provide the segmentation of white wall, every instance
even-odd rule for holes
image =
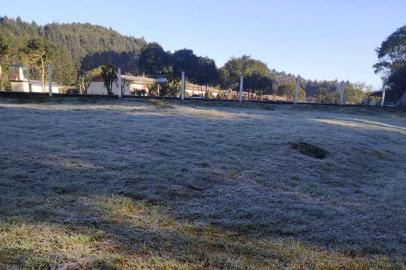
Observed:
[[[204,90],[193,90],[185,89],[185,92],[190,96],[197,95],[201,95],[199,96],[205,97],[206,93],[206,91]],[[210,93],[211,97],[216,98],[217,98],[219,93],[217,92],[211,91]]]
[[[49,93],[49,89],[47,84],[45,87],[43,92],[43,90],[42,85],[34,84],[31,87],[31,92],[36,93],[41,93],[46,92],[44,93]],[[52,93],[59,93],[59,87],[55,86],[52,86]],[[29,92],[28,90],[27,92]]]
[[[87,94],[92,95],[107,95],[107,90],[105,86],[104,87],[104,82],[91,82],[91,83],[87,90]],[[129,85],[125,87],[124,94],[125,95],[131,95],[131,90],[141,90],[146,88],[141,84],[134,83]],[[120,90],[120,89],[114,82],[112,91],[114,95],[118,95]]]
[[[11,87],[13,92],[30,92],[29,82],[11,82]],[[37,83],[35,82],[31,84],[31,92],[36,93],[49,93],[48,84],[45,86],[44,91],[41,83]],[[59,86],[53,85],[52,88],[52,92],[55,93],[59,93]]]
[[[87,90],[87,94],[92,95],[107,95],[107,89],[105,87],[103,82],[91,82]]]
[[[11,82],[11,88],[13,92],[29,92],[29,86],[28,82]]]

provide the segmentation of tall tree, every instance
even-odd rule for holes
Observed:
[[[235,88],[238,84],[240,75],[247,76],[251,75],[255,73],[255,74],[266,77],[270,75],[270,71],[266,64],[258,60],[253,59],[249,56],[245,55],[239,58],[232,58],[220,69],[221,83],[223,87],[230,88]]]
[[[194,54],[192,50],[187,49],[183,49],[175,52],[172,56],[174,68],[174,77],[180,77],[181,72],[185,72],[187,76],[188,80],[194,83],[202,85],[206,85],[206,89],[210,85],[214,85],[218,83],[219,76],[215,61],[207,57],[200,57]]]
[[[139,59],[139,63],[141,71],[147,73],[145,74],[153,76],[160,75],[167,75],[173,73],[173,68],[171,59],[171,55],[164,50],[160,44],[156,43],[150,43],[142,49]]]
[[[208,86],[209,85],[213,86],[219,83],[219,73],[214,60],[211,59],[207,57],[198,57],[198,62],[196,78],[196,83],[203,85],[205,85],[207,90]]]
[[[77,73],[78,78],[77,79],[77,87],[80,94],[87,94],[87,91],[94,77],[101,74],[102,73],[101,69],[101,65],[100,67],[84,72],[82,71]]]
[[[367,86],[363,83],[353,83],[347,82],[346,84],[344,96],[346,104],[358,104],[362,103],[362,101],[366,99],[368,95],[368,93],[372,92],[372,88]]]
[[[8,55],[9,47],[8,43],[4,37],[0,36],[0,90],[4,90],[4,86],[6,79],[6,70],[5,66],[8,64],[6,59]],[[2,60],[5,59],[4,61]]]
[[[45,87],[46,75],[46,66],[50,63],[53,67],[53,81],[66,85],[73,85],[76,79],[77,72],[72,59],[66,51],[66,50],[59,48],[45,40],[38,38],[29,39],[24,47],[20,49],[20,54],[18,58],[24,63],[32,67],[32,71],[34,78],[40,78],[44,87]]]
[[[295,84],[292,80],[291,82],[280,85],[276,91],[277,95],[285,97],[288,99],[292,100],[294,98],[294,94]],[[306,96],[306,92],[303,88],[299,86],[299,90],[298,95],[299,100],[303,101],[304,100]]]
[[[51,44],[46,47],[47,49],[48,61],[53,67],[53,81],[54,81],[60,84],[67,85],[74,85],[77,79],[77,70],[74,63],[73,59],[65,49],[57,47]]]
[[[329,89],[322,87],[318,89],[315,96],[316,96],[316,99],[317,103],[335,104],[338,103],[339,97],[338,92],[335,92],[329,91]]]
[[[374,65],[376,73],[382,73],[385,87],[393,90],[394,96],[398,98],[403,95],[406,90],[406,25],[398,29],[385,40],[377,50],[379,61],[378,63]]]
[[[174,75],[176,76],[180,76],[181,72],[185,72],[187,75],[189,80],[195,82],[197,81],[197,77],[199,73],[199,58],[195,55],[193,51],[188,49],[184,49],[174,52],[172,56],[174,67]]]
[[[220,70],[220,83],[222,87],[227,88],[232,88],[237,90],[239,83],[239,79],[241,75],[244,76],[244,87],[245,91],[250,92],[252,97],[255,92],[261,95],[265,93],[271,93],[273,86],[273,81],[270,75],[270,71],[267,65],[261,61],[253,59],[249,56],[245,55],[239,58],[231,58]]]
[[[3,36],[0,36],[0,56],[2,57],[7,54],[9,46],[8,47],[8,43]]]
[[[42,84],[43,92],[45,88],[45,77],[47,60],[49,59],[47,53],[46,42],[42,39],[39,38],[29,39],[26,46],[23,50],[26,53],[25,58],[28,63],[30,63],[34,70],[38,71],[40,75]]]
[[[108,96],[109,95],[113,95],[112,94],[113,83],[116,82],[117,78],[117,74],[116,74],[114,66],[110,65],[105,65],[101,67],[101,74],[104,81],[104,86],[106,87]]]
[[[263,76],[263,75],[256,72],[249,74],[244,78],[244,87],[246,92],[251,93],[251,97],[253,97],[254,93],[258,94],[259,95],[270,94],[272,91],[273,81],[267,76]]]

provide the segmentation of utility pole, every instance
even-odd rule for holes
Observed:
[[[381,106],[382,107],[386,106],[385,105],[386,91],[386,89],[384,88],[382,93]]]
[[[243,99],[243,94],[244,76],[240,76],[240,82],[239,97],[239,102],[242,103]]]
[[[185,72],[182,72],[182,76],[181,87],[181,100],[184,100],[185,98]]]
[[[296,78],[295,81],[294,96],[294,104],[297,104],[298,102],[298,97],[299,85],[298,78]]]
[[[121,73],[121,69],[119,66],[118,71],[118,73],[117,78],[118,76],[117,80],[118,78],[118,97],[121,98],[122,96],[122,82]]]
[[[344,94],[346,86],[345,82],[343,80],[340,85],[340,106],[343,106],[344,104]]]
[[[53,93],[52,92],[53,88],[52,90],[53,87],[52,86],[52,76],[53,72],[51,64],[48,64],[48,83],[49,93],[49,97],[52,97]]]

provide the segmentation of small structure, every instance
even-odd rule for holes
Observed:
[[[14,64],[9,66],[9,80],[11,84],[11,90],[14,92],[21,92],[44,93],[48,93],[48,87],[44,86],[43,85],[42,81],[34,80],[29,80],[29,73],[30,69],[27,67],[20,64]],[[52,83],[52,93],[60,93],[60,86],[55,83]]]
[[[120,88],[117,82],[113,83],[113,87],[112,91],[113,95],[118,95],[122,89],[122,95],[139,95],[140,93],[143,95],[148,95],[150,86],[156,83],[161,83],[158,80],[151,78],[139,76],[125,75],[121,75],[122,86]],[[92,78],[92,80],[87,90],[87,95],[107,95],[107,88],[105,87],[103,78],[100,74]]]
[[[374,91],[371,95],[378,98],[384,98],[384,102],[383,106],[388,106],[390,107],[395,106],[402,107],[406,107],[406,89],[400,97],[390,90],[382,91],[384,90],[377,90],[379,91]],[[369,104],[369,100],[367,100],[368,105]]]
[[[185,84],[185,90],[186,96],[192,97],[211,98],[218,98],[218,97],[220,93],[220,89],[212,87],[195,84],[187,82]]]

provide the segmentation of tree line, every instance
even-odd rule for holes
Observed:
[[[296,76],[270,69],[266,63],[246,55],[239,57],[233,57],[219,68],[213,59],[196,55],[191,49],[182,49],[171,53],[155,42],[149,43],[142,38],[126,37],[111,29],[96,25],[75,23],[71,24],[48,24],[44,26],[38,26],[35,22],[27,23],[18,18],[16,20],[5,17],[0,17],[0,64],[3,68],[1,82],[5,88],[9,88],[6,75],[8,66],[13,63],[18,62],[31,67],[33,78],[44,80],[44,67],[50,62],[54,67],[54,78],[56,82],[78,88],[83,88],[89,78],[97,72],[101,71],[101,66],[107,65],[115,67],[121,67],[123,73],[128,73],[133,75],[166,76],[171,85],[168,89],[169,92],[180,85],[179,82],[182,71],[186,72],[188,81],[208,87],[209,86],[238,90],[240,76],[244,75],[244,88],[251,96],[274,95],[292,98]],[[307,80],[299,76],[298,80],[300,88],[299,95],[302,100],[306,97],[313,97],[317,102],[330,103],[338,101],[338,81],[317,81]],[[379,56],[382,61],[376,66],[377,72],[388,68],[397,69],[386,79],[388,87],[396,87],[394,82],[400,81],[404,78],[402,68],[397,68],[400,62],[389,48],[394,44],[389,41],[383,44]],[[347,82],[346,95],[346,101],[350,103],[359,103],[366,97],[365,91],[370,89],[363,84]],[[386,61],[388,53],[393,58],[391,63]]]
[[[34,79],[41,79],[42,75],[37,71],[42,69],[40,62],[46,65],[51,62],[54,67],[54,77],[57,82],[64,85],[76,86],[86,72],[107,63],[122,67],[126,71],[135,73],[139,71],[137,65],[137,60],[141,50],[147,42],[142,38],[126,37],[111,29],[96,25],[75,23],[69,24],[60,24],[54,23],[43,26],[37,25],[35,22],[29,23],[22,21],[21,18],[13,19],[6,17],[0,17],[0,64],[3,68],[3,72],[1,78],[5,88],[10,87],[6,78],[7,68],[10,64],[19,63],[29,66],[33,73],[32,75]],[[43,57],[39,58],[35,57],[41,52],[44,52]],[[34,43],[38,45],[33,49],[28,45]]]
[[[189,81],[197,84],[215,86],[225,89],[232,89],[237,91],[239,87],[240,76],[244,76],[244,91],[252,96],[275,95],[289,99],[293,99],[296,76],[282,72],[278,72],[269,68],[266,63],[246,55],[239,57],[233,57],[220,68],[216,67],[214,60],[206,57],[200,57],[195,55],[192,50],[186,49],[178,50],[173,53],[166,51],[157,43],[149,43],[141,51],[139,62],[139,68],[150,76],[163,76],[177,80],[179,80],[182,71],[186,72]],[[313,81],[304,79],[298,75],[299,91],[299,99],[303,100],[308,96],[313,96],[320,103],[338,103],[339,97],[339,83],[337,80],[333,81]],[[345,102],[354,104],[360,103],[367,95],[371,88],[362,83],[353,83],[346,81],[346,89]]]

